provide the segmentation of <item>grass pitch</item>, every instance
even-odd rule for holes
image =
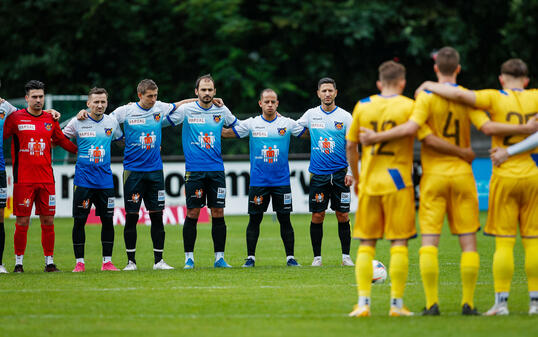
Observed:
[[[388,318],[390,283],[374,285],[372,291],[372,317],[361,319],[346,317],[357,298],[353,268],[340,266],[340,250],[335,215],[328,215],[324,225],[323,268],[309,267],[312,257],[309,233],[310,218],[306,215],[292,215],[295,230],[296,258],[304,267],[290,268],[285,266],[285,256],[278,224],[267,214],[262,224],[255,269],[240,269],[246,255],[245,232],[247,217],[226,217],[228,232],[226,259],[234,268],[230,270],[214,270],[210,224],[199,225],[195,254],[196,270],[183,271],[184,256],[179,226],[166,226],[165,261],[177,269],[172,271],[154,271],[149,227],[138,226],[137,262],[139,270],[135,272],[101,272],[100,226],[88,226],[86,230],[86,273],[72,274],[74,263],[71,241],[72,219],[57,219],[55,261],[62,273],[47,274],[42,272],[44,264],[40,241],[40,229],[35,219],[29,231],[28,246],[24,262],[25,274],[0,275],[0,336],[160,336],[171,335],[194,336],[407,336],[503,336],[508,334],[538,336],[537,317],[528,317],[528,299],[522,247],[518,241],[515,252],[515,272],[509,304],[511,315],[507,317],[461,317],[460,312],[461,290],[459,276],[460,249],[456,238],[445,232],[440,244],[440,305],[442,317]],[[491,269],[494,239],[478,235],[481,266],[475,298],[475,303],[482,312],[493,304],[493,289]],[[410,242],[410,268],[404,303],[416,313],[425,305],[418,264],[419,239]],[[7,221],[4,263],[10,272],[13,267],[13,221]],[[120,268],[124,267],[126,261],[121,227],[117,227],[113,261]],[[389,246],[387,242],[379,242],[375,258],[389,265]],[[355,256],[358,243],[353,240],[351,256]],[[485,214],[481,214],[481,223],[485,223]]]

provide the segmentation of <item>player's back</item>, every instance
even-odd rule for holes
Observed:
[[[359,189],[371,195],[383,195],[412,185],[411,174],[412,170],[414,137],[410,136],[368,146],[363,146],[362,150]],[[401,95],[388,96],[374,95],[359,101],[354,109],[352,125],[348,134],[356,134],[358,139],[359,127],[369,128],[377,132],[387,130],[408,121],[413,109],[414,101]]]

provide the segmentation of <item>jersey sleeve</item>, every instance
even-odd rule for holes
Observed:
[[[360,141],[359,137],[360,129],[360,121],[359,116],[361,108],[360,104],[361,104],[359,100],[355,106],[352,115],[352,120],[351,125],[346,135],[346,139],[352,142],[359,143]]]
[[[298,124],[306,128],[308,128],[309,112],[311,110],[309,110],[305,112],[297,121]]]
[[[416,123],[420,126],[424,125],[428,118],[430,114],[429,103],[429,99],[432,94],[423,91],[417,96],[412,113],[409,119],[410,120]]]
[[[428,135],[433,134],[433,132],[431,128],[426,124],[424,124],[420,126],[417,132],[417,139],[420,141],[424,140]]]
[[[469,117],[473,125],[479,130],[481,129],[483,125],[489,121],[490,121],[490,119],[485,111],[478,109],[470,109],[469,113]]]
[[[72,153],[76,153],[78,149],[76,145],[69,140],[64,134],[61,129],[58,122],[54,120],[53,124],[53,128],[54,128],[52,136],[53,143],[59,145],[66,150]]]
[[[304,133],[307,129],[306,127],[301,125],[297,122],[292,119],[289,119],[289,123],[290,131],[294,136],[299,137],[304,134]]]
[[[351,114],[348,112],[344,110],[346,112],[343,114],[344,118],[344,126],[346,131],[350,129],[352,121],[353,120]]]
[[[474,91],[476,99],[475,103],[475,107],[481,109],[487,110],[491,107],[496,95],[499,94],[497,90],[490,89],[486,89],[484,90],[480,90]]]
[[[246,120],[245,120],[240,123],[237,123],[231,128],[238,137],[239,138],[243,138],[249,135],[251,126],[253,121],[253,117],[251,117]]]
[[[225,105],[224,108],[224,114],[223,112],[224,118],[224,125],[228,127],[233,127],[238,121],[238,120]]]
[[[168,125],[176,126],[182,123],[183,123],[185,117],[186,111],[186,109],[185,104],[179,106],[169,113],[163,121],[163,126],[170,126]]]
[[[119,139],[123,138],[123,132],[121,128],[119,123],[118,123],[116,119],[115,122],[113,138],[114,141],[121,140]]]
[[[124,105],[117,108],[110,114],[110,116],[115,118],[118,122],[120,124],[124,123],[126,118],[128,105]]]
[[[67,125],[62,130],[63,134],[68,138],[76,138],[77,132],[75,124],[77,120],[76,117],[74,118],[72,118]]]
[[[0,105],[0,111],[3,112],[4,112],[5,116],[6,117],[10,115],[13,112],[17,110],[17,108],[12,105],[7,101],[5,101],[1,104]]]

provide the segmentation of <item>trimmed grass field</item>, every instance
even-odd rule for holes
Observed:
[[[74,266],[71,238],[72,219],[57,219],[55,261],[62,273],[47,274],[42,271],[44,264],[40,240],[40,229],[35,219],[29,231],[23,274],[0,275],[0,336],[172,336],[389,336],[504,336],[510,334],[521,336],[538,336],[538,317],[527,316],[528,299],[522,246],[518,241],[515,252],[515,271],[509,303],[511,315],[507,317],[461,317],[460,312],[461,290],[459,276],[460,249],[456,238],[445,232],[440,244],[440,317],[388,318],[390,282],[372,286],[372,317],[360,319],[346,317],[357,298],[353,268],[340,266],[340,248],[334,215],[328,215],[324,227],[323,268],[310,267],[312,256],[309,234],[310,217],[306,215],[292,215],[295,230],[296,258],[304,267],[290,268],[285,266],[285,258],[278,225],[268,214],[262,224],[255,269],[240,268],[246,256],[245,231],[248,218],[244,216],[226,217],[228,232],[226,259],[235,268],[227,270],[214,270],[210,224],[199,224],[195,254],[196,269],[188,271],[182,269],[184,256],[179,226],[166,226],[165,261],[177,269],[172,271],[154,271],[149,227],[138,226],[137,262],[139,270],[134,272],[101,272],[100,226],[88,226],[86,230],[86,273],[70,273]],[[493,287],[491,269],[494,240],[479,233],[478,237],[481,266],[475,301],[480,311],[486,311],[493,303]],[[419,239],[410,242],[410,267],[405,302],[410,309],[417,312],[425,305],[418,264]],[[13,221],[7,221],[4,263],[9,270],[13,270]],[[124,268],[126,261],[121,227],[117,227],[113,261],[117,267]],[[379,242],[376,258],[389,266],[389,246],[387,242]],[[352,242],[352,256],[356,256],[357,242]],[[485,224],[485,212],[480,223]]]

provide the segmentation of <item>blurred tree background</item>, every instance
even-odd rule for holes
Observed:
[[[458,81],[468,88],[498,88],[497,78],[501,62],[512,57],[520,57],[528,63],[531,71],[531,86],[537,81],[538,29],[538,0],[443,1],[273,0],[70,0],[1,0],[0,7],[2,52],[0,62],[1,97],[22,97],[24,83],[32,78],[45,82],[49,94],[84,94],[93,86],[105,87],[110,93],[110,109],[136,99],[136,85],[142,78],[153,78],[159,86],[159,100],[174,101],[193,96],[194,81],[200,74],[211,73],[216,80],[217,94],[238,117],[243,118],[258,113],[258,92],[268,86],[279,92],[280,113],[297,118],[308,108],[320,104],[315,92],[318,79],[325,76],[333,77],[337,82],[339,93],[337,104],[350,112],[357,100],[376,92],[377,66],[384,61],[395,58],[406,66],[408,83],[405,94],[411,97],[415,89],[423,80],[434,80],[432,52],[449,44],[461,52],[463,70]],[[163,155],[181,155],[179,129],[166,130]],[[222,145],[225,153],[245,153],[246,141],[229,140]],[[299,141],[291,151],[308,152],[308,143]],[[67,117],[76,111],[62,111]]]

